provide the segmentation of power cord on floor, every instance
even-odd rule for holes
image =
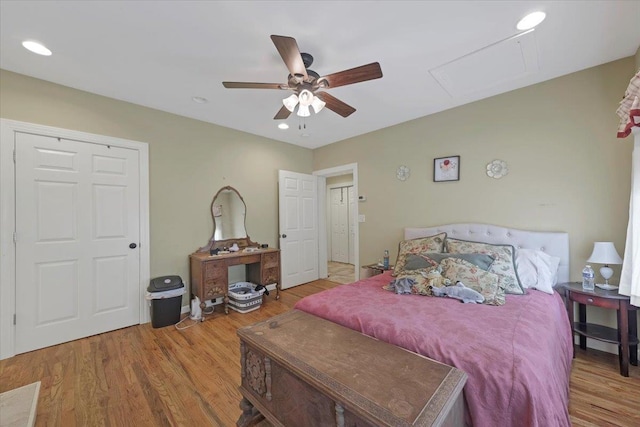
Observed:
[[[205,315],[213,314],[215,308],[213,305],[202,310],[202,314],[199,319],[195,319],[189,315],[185,317],[176,324],[175,325],[176,329],[180,330],[184,330],[204,321],[205,319]],[[180,326],[186,319],[192,320],[193,323],[189,324],[185,326]]]
[[[181,320],[176,324],[175,325],[176,329],[180,330],[184,330],[204,321],[204,316],[199,319],[194,319],[190,316],[187,316]],[[191,320],[194,323],[189,324],[185,326],[179,326],[187,319]]]

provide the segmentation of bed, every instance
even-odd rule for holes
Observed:
[[[506,295],[504,305],[464,304],[455,299],[418,295],[397,294],[382,288],[395,278],[388,272],[306,297],[298,302],[295,308],[458,368],[466,372],[469,378],[464,390],[467,424],[478,426],[571,426],[568,413],[569,381],[573,351],[571,330],[561,296],[552,290],[548,293],[527,288],[524,295]],[[447,238],[498,245],[511,245],[515,251],[535,251],[559,259],[554,283],[569,282],[569,246],[567,233],[525,231],[484,224],[452,224],[438,227],[405,229],[405,241],[445,233]]]

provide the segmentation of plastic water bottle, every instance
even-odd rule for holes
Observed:
[[[383,269],[385,270],[389,270],[389,252],[388,250],[384,250],[383,263]]]
[[[593,291],[595,287],[594,284],[595,273],[591,266],[590,265],[586,265],[584,269],[582,270],[582,274],[583,278],[582,283],[583,290],[592,291]]]

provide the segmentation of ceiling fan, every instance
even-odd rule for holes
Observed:
[[[294,38],[285,36],[271,35],[271,38],[289,71],[288,81],[284,84],[274,83],[238,82],[223,82],[224,88],[272,89],[291,90],[295,93],[283,100],[283,106],[275,116],[273,120],[284,120],[298,107],[297,116],[306,117],[310,115],[309,107],[312,107],[316,114],[325,106],[343,117],[347,117],[357,110],[323,90],[375,79],[383,77],[379,62],[373,63],[323,76],[308,68],[313,62],[313,56],[307,53],[301,53]]]

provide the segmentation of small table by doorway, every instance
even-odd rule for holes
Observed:
[[[372,264],[366,265],[361,267],[360,275],[360,279],[371,277],[376,275],[384,273],[386,271],[382,265],[375,263],[377,264]],[[393,270],[393,265],[389,265],[389,270]]]

